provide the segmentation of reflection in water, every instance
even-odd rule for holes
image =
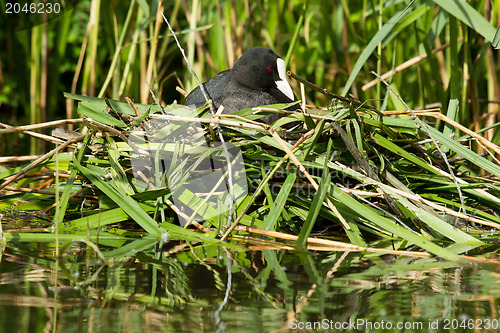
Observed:
[[[336,253],[324,254],[270,250],[241,252],[209,246],[195,246],[183,243],[169,244],[168,248],[155,245],[146,246],[148,239],[143,239],[112,249],[100,246],[105,261],[96,256],[94,249],[83,243],[71,243],[56,265],[54,243],[9,243],[3,254],[0,266],[0,327],[11,327],[12,331],[49,332],[54,326],[58,332],[180,332],[209,331],[268,332],[324,330],[352,332],[373,331],[395,331],[397,325],[407,325],[397,331],[414,332],[428,331],[447,332],[445,325],[482,325],[482,332],[496,332],[495,321],[498,315],[500,289],[498,274],[480,269],[464,269],[433,259],[416,259],[354,253]],[[131,256],[131,248],[143,249]]]
[[[225,329],[226,325],[225,324],[221,319],[220,314],[221,312],[228,302],[229,296],[232,286],[232,273],[231,269],[232,265],[232,260],[230,256],[230,253],[228,251],[227,256],[227,281],[226,290],[223,301],[222,302],[219,307],[215,310],[214,315],[215,323],[217,327],[216,333],[217,332],[221,332]]]

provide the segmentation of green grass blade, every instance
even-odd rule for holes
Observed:
[[[82,240],[89,240],[94,242],[101,241],[109,242],[114,241],[123,241],[127,239],[122,236],[114,234],[107,233],[102,231],[96,232],[91,230],[90,234],[86,232],[74,233],[76,232],[65,234],[61,232],[58,236],[58,242],[69,242]],[[38,233],[28,232],[4,232],[4,234],[6,241],[25,242],[49,242],[51,243],[56,242],[56,238],[55,234],[51,233],[44,233],[36,232]]]
[[[458,243],[467,243],[474,246],[484,245],[484,243],[454,227],[440,218],[413,204],[407,199],[403,197],[384,184],[380,184],[380,186],[385,193],[389,194],[402,205],[413,213],[418,218],[434,230]]]
[[[458,99],[450,99],[449,102],[446,116],[450,119],[451,119],[458,122],[459,107],[459,103]],[[449,137],[454,133],[456,129],[450,125],[446,123],[445,123],[444,127],[443,132],[444,135]]]
[[[331,180],[331,176],[329,170],[327,166],[328,162],[328,158],[330,154],[330,150],[332,145],[332,140],[330,139],[328,143],[327,151],[325,160],[323,168],[323,172],[319,186],[315,195],[312,202],[309,212],[296,242],[297,246],[304,248],[306,246],[307,240],[313,227],[322,206],[326,195],[330,189]]]
[[[141,208],[135,200],[129,196],[120,192],[111,185],[97,177],[88,169],[81,165],[74,158],[73,164],[76,168],[108,197],[120,207],[136,222],[145,230],[152,235],[160,236],[162,232],[157,223],[145,212]]]
[[[354,81],[359,72],[373,52],[384,39],[390,34],[394,27],[410,13],[409,8],[411,6],[408,6],[399,11],[386,22],[382,27],[374,36],[370,41],[358,58],[346,83],[341,95],[346,96]]]
[[[496,31],[494,38],[492,42],[493,47],[496,49],[500,49],[500,26]]]
[[[465,158],[473,164],[480,168],[481,168],[497,177],[500,177],[500,167],[492,162],[479,155],[473,151],[454,140],[446,136],[441,132],[430,126],[426,125],[426,127],[430,134],[441,144],[447,147],[459,155]]]
[[[433,168],[429,165],[423,159],[408,152],[397,145],[393,142],[377,133],[373,137],[376,143],[381,146],[404,158],[418,166],[434,174],[439,174],[436,169]]]
[[[286,273],[284,272],[282,267],[279,262],[277,256],[278,251],[265,250],[263,253],[267,267],[271,267],[274,273],[275,277],[279,282],[278,285],[282,290],[286,290],[290,288],[293,284],[288,278]]]
[[[56,225],[60,222],[64,221],[64,217],[67,209],[72,188],[77,174],[77,170],[73,169],[68,179],[58,204],[60,208],[57,210],[53,220]],[[89,131],[83,141],[82,145],[78,151],[78,154],[76,158],[79,161],[81,161],[84,155],[87,146],[94,132],[93,131]]]
[[[494,40],[496,32],[496,29],[475,9],[467,2],[462,0],[433,0],[433,2],[440,6],[443,9],[467,25],[485,38],[490,42]]]
[[[64,225],[60,224],[58,228],[66,230],[69,229],[74,229],[99,228],[108,225],[125,221],[131,218],[120,208],[114,208],[107,210],[101,211],[96,214],[93,214],[82,217],[69,222]],[[142,208],[148,213],[154,212],[154,207],[149,211],[144,209],[144,205]]]
[[[268,230],[274,230],[277,222],[286,203],[288,197],[297,177],[297,173],[292,170],[288,175],[279,192],[275,199],[274,204],[270,210],[268,215],[264,218],[264,222],[263,229]]]
[[[85,105],[86,103],[87,102],[83,102],[78,105],[78,113],[84,116],[110,126],[115,126],[123,128],[127,127],[125,126],[127,125],[123,122],[104,112],[97,111],[89,108]]]
[[[338,188],[335,188],[332,197],[335,201],[339,201],[357,215],[362,216],[367,219],[369,219],[382,228],[404,239],[417,245],[423,249],[433,254],[454,262],[462,262],[463,260],[459,255],[452,253],[441,247],[433,243],[429,240],[420,235],[416,234],[393,222],[383,217],[376,213],[369,207],[360,203],[356,200],[348,195]]]
[[[130,258],[135,256],[139,252],[146,251],[144,250],[152,249],[159,241],[157,237],[149,237],[147,236],[140,239],[135,240],[116,249],[105,252],[103,252],[104,257],[112,259],[118,259],[126,257]]]

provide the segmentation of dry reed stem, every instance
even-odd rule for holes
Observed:
[[[35,160],[39,158],[44,155],[28,155],[24,156],[8,156],[0,157],[0,163],[20,162],[26,161],[30,161]]]
[[[80,119],[68,119],[53,121],[42,123],[30,125],[10,127],[2,129],[0,129],[0,134],[12,133],[29,131],[31,130],[40,129],[57,126],[65,124],[78,124],[83,122],[83,119],[79,118]]]
[[[361,252],[366,251],[370,252],[387,254],[411,256],[425,258],[431,257],[431,254],[425,252],[407,251],[383,249],[358,246],[353,244],[312,237],[307,237],[307,249],[313,249],[317,251],[342,251]],[[275,231],[271,231],[245,226],[237,226],[234,230],[241,232],[246,232],[291,241],[297,241],[298,236]]]
[[[4,190],[14,192],[15,192],[36,193],[41,194],[55,195],[55,191],[51,190],[28,188],[18,187],[10,186],[6,186],[2,189]]]
[[[84,139],[86,135],[82,135],[77,138],[68,141],[61,145],[34,161],[14,175],[7,178],[0,186],[0,190],[2,189],[22,175],[39,164],[46,159],[50,158],[61,150],[65,148],[71,144],[78,142]]]
[[[418,63],[419,63],[427,58],[427,52],[426,54],[420,55],[408,60],[400,65],[389,71],[381,75],[381,78],[385,79],[389,78],[395,74],[404,70]],[[362,86],[362,91],[365,91],[372,87],[376,85],[379,79],[375,79]],[[431,54],[435,54],[449,47],[450,43],[447,43],[431,51]],[[464,39],[460,37],[458,41],[462,40]]]
[[[417,114],[423,116],[429,116],[443,121],[465,133],[470,136],[474,138],[485,146],[491,149],[500,155],[500,146],[496,145],[487,139],[472,131],[460,124],[449,118],[440,112],[414,112]]]
[[[39,139],[50,142],[56,144],[64,144],[66,141],[50,136],[35,132],[29,131],[30,130],[26,130],[21,132],[23,133]],[[6,124],[0,123],[0,126],[5,127],[3,128],[8,129],[12,128],[14,127]]]
[[[422,258],[429,258],[433,256],[426,252],[407,251],[382,249],[377,248],[363,247],[347,243],[311,237],[307,237],[307,249],[317,251],[334,251],[357,252],[361,252],[365,251],[369,252],[402,256],[406,256]],[[234,230],[241,232],[246,232],[276,238],[292,241],[297,241],[298,236],[288,234],[280,232],[264,230],[246,226],[237,226]],[[485,263],[497,265],[500,265],[500,260],[490,259],[482,257],[478,258],[464,255],[460,255],[460,257],[471,262],[480,263]],[[286,246],[291,246],[287,244]]]
[[[266,128],[261,124],[248,123],[248,119],[247,122],[240,122],[228,120],[220,119],[220,117],[212,118],[187,117],[183,116],[169,115],[160,115],[154,114],[149,116],[153,119],[160,119],[170,121],[193,122],[209,124],[221,125],[240,128],[247,129],[255,130],[263,132],[267,132]],[[224,114],[221,116],[227,117],[228,115]]]
[[[267,249],[274,250],[296,250],[295,246],[281,242],[270,240],[257,238],[249,236],[246,236],[235,234],[230,235],[231,240],[235,240],[240,242],[244,242],[248,246],[250,250],[269,250]],[[242,225],[237,228],[244,228]]]
[[[131,142],[127,138],[122,131],[117,130],[112,127],[87,117],[83,117],[83,122],[85,126],[107,134],[111,136],[115,136],[121,139],[127,144],[128,144],[135,153],[139,155],[152,156],[150,153],[142,149],[138,148]]]
[[[133,110],[137,116],[138,117],[142,116],[141,115],[141,114],[135,106],[135,105],[132,100],[128,97],[125,97],[125,99],[126,101]]]
[[[349,253],[349,251],[345,251],[332,267],[327,273],[326,276],[327,279],[329,279],[333,278],[334,273],[337,272],[341,264],[347,257]]]
[[[257,107],[252,109],[255,111],[253,114],[257,114],[263,111],[264,111],[281,114],[290,115],[304,115],[316,120],[320,120],[335,121],[336,119],[331,116],[325,115],[316,114],[307,112],[305,113],[294,111],[282,110],[271,108],[261,107]],[[224,114],[226,115],[223,116],[228,117],[236,117],[238,116]],[[241,119],[246,119],[246,121],[251,121],[245,118],[243,118]]]
[[[81,189],[73,193],[69,196],[68,201],[71,200],[73,200],[82,193],[89,189],[84,187],[84,188]],[[42,211],[47,212],[54,208],[58,205],[58,202],[56,202],[51,205],[43,209],[42,210]],[[92,196],[92,199],[94,199],[98,200],[98,197]],[[55,192],[54,193],[55,195]]]

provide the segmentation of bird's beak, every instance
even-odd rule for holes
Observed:
[[[294,95],[291,87],[287,81],[286,74],[286,66],[284,60],[278,57],[277,61],[277,65],[278,73],[280,80],[275,81],[276,84],[278,89],[292,101],[294,101]]]

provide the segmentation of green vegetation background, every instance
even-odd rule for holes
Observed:
[[[6,0],[1,0],[0,59],[0,122],[12,125],[21,125],[77,116],[75,104],[63,98],[63,92],[119,99],[127,96],[140,103],[152,102],[146,82],[150,84],[163,103],[182,102],[182,96],[176,89],[177,85],[189,92],[196,84],[159,13],[160,8],[169,19],[200,78],[206,80],[218,72],[230,67],[246,49],[255,46],[267,46],[283,56],[293,72],[335,93],[348,93],[383,109],[400,110],[405,108],[378,83],[365,91],[362,86],[375,79],[370,70],[382,74],[416,57],[425,58],[389,78],[393,87],[413,109],[439,107],[446,114],[450,99],[459,101],[459,112],[447,116],[475,131],[497,123],[500,109],[500,52],[491,45],[499,43],[500,35],[495,33],[500,15],[500,0],[485,1],[441,0],[430,1],[368,0],[255,1],[193,0],[153,1],[81,0],[67,13],[40,25],[20,31],[15,17],[5,13]],[[0,155],[18,155],[35,154],[45,150],[42,143],[18,134],[8,134],[0,138]],[[327,96],[306,89],[307,102],[324,107],[329,102]],[[497,144],[500,134],[491,129],[484,134]],[[296,94],[301,95],[298,83],[291,82]]]

